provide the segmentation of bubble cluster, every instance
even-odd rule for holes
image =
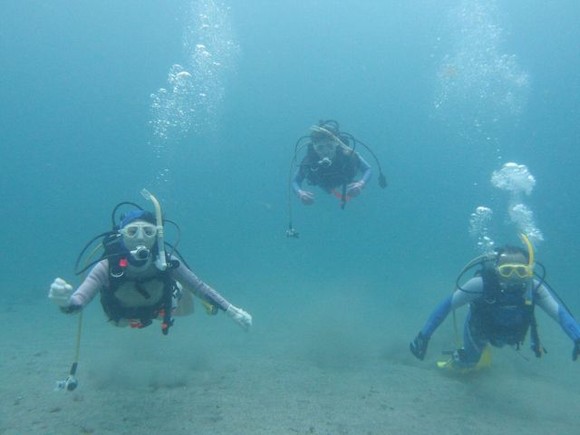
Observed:
[[[235,72],[240,51],[239,45],[236,41],[229,10],[221,1],[210,0],[191,2],[189,23],[184,30],[183,42],[188,68],[192,72],[194,85],[192,102],[195,112],[192,126],[197,133],[205,129],[215,129],[217,125],[217,118],[224,99],[226,86],[228,78]]]
[[[493,172],[490,180],[493,186],[509,193],[509,201],[508,212],[511,222],[517,227],[519,232],[525,233],[532,241],[539,242],[543,240],[543,236],[541,230],[536,226],[533,211],[523,203],[522,194],[530,196],[536,183],[536,180],[525,165],[510,162],[503,165],[501,169]]]
[[[489,208],[484,206],[480,206],[470,215],[469,226],[469,235],[476,240],[478,250],[480,250],[482,254],[487,254],[493,252],[495,244],[489,233],[489,226],[494,212]]]
[[[496,188],[509,193],[507,211],[510,224],[514,225],[518,233],[525,233],[532,243],[537,244],[544,240],[543,234],[536,224],[533,212],[522,200],[523,194],[530,196],[537,181],[525,165],[510,162],[503,165],[501,169],[492,172],[490,179],[492,185]],[[469,223],[469,235],[476,240],[478,250],[483,254],[491,253],[496,245],[490,234],[489,228],[493,215],[492,209],[480,205],[470,216]]]
[[[158,167],[155,181],[158,186],[168,182],[171,173],[170,169],[172,160],[178,145],[188,134],[215,130],[218,124],[217,118],[225,93],[226,80],[235,69],[239,48],[235,40],[230,17],[230,9],[226,7],[218,0],[207,0],[195,1],[191,0],[186,15],[186,24],[183,34],[183,46],[185,57],[183,65],[175,64],[170,67],[166,85],[151,95],[151,120],[152,138],[151,143]]]
[[[530,195],[536,183],[536,180],[525,165],[521,165],[513,162],[509,162],[504,164],[501,169],[493,172],[491,178],[491,182],[493,186],[499,189],[507,191],[516,196],[518,196],[522,193]]]
[[[434,108],[437,114],[444,118],[458,120],[469,127],[480,128],[485,124],[493,124],[504,118],[509,118],[519,115],[526,106],[530,85],[529,74],[521,69],[515,55],[502,53],[501,48],[503,30],[499,23],[495,1],[485,0],[463,0],[451,15],[451,35],[452,51],[444,55],[438,67],[436,93],[434,101]]]
[[[169,140],[174,140],[182,138],[190,129],[195,110],[192,101],[192,96],[194,89],[194,84],[191,74],[178,64],[174,64],[169,70],[167,82],[169,86],[166,88],[161,88],[155,93],[151,95],[151,110],[152,114],[150,122],[153,130],[153,135],[158,146]]]
[[[519,203],[509,207],[509,215],[512,222],[516,225],[520,232],[526,234],[531,241],[537,243],[543,241],[544,239],[543,235],[540,229],[536,226],[533,213],[525,204]]]

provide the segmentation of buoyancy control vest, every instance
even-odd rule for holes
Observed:
[[[528,285],[524,291],[504,291],[494,270],[490,267],[484,267],[479,273],[483,281],[483,297],[471,302],[471,315],[470,326],[474,334],[484,336],[493,345],[500,346],[505,344],[517,346],[518,350],[525,339],[528,329],[532,327],[532,346],[539,344],[534,314],[533,283]]]
[[[101,302],[103,309],[109,320],[116,323],[123,319],[131,320],[133,327],[142,328],[150,325],[152,321],[160,317],[162,318],[162,334],[167,335],[169,329],[173,324],[172,312],[173,306],[173,300],[179,290],[175,281],[170,277],[170,271],[180,266],[179,261],[167,259],[168,267],[164,272],[156,268],[154,274],[147,274],[144,278],[130,276],[127,272],[129,261],[126,255],[119,254],[109,258],[109,286],[101,291]]]
[[[355,177],[360,164],[359,159],[357,154],[353,152],[346,153],[340,148],[338,148],[335,157],[330,165],[322,164],[319,156],[312,150],[310,150],[300,166],[300,169],[307,180],[308,184],[319,186],[328,191],[338,187],[343,186],[351,182]]]

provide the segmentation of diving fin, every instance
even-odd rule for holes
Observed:
[[[452,369],[462,374],[464,374],[480,370],[491,366],[492,360],[491,348],[488,344],[483,351],[479,360],[477,364],[473,367],[458,367],[455,363],[455,359],[453,354],[448,360],[437,361],[437,367],[441,369]]]
[[[490,367],[492,362],[492,359],[491,346],[487,345],[482,353],[482,354],[479,361],[475,368],[477,370]]]
[[[441,369],[446,368],[453,368],[453,358],[451,358],[445,361],[437,361],[437,367]]]

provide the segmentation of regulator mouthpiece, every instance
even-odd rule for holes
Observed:
[[[149,249],[145,246],[141,245],[142,246],[137,246],[135,250],[130,251],[131,255],[137,260],[141,260],[142,261],[146,260],[150,257],[151,253]]]
[[[330,158],[326,157],[324,157],[324,158],[318,161],[318,167],[328,168],[329,167],[332,165],[332,161]]]

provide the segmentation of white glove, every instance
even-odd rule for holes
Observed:
[[[303,190],[299,190],[298,192],[298,196],[302,202],[302,203],[306,205],[310,205],[314,203],[315,199],[313,193],[308,191]]]
[[[73,287],[64,280],[60,278],[56,278],[54,282],[51,284],[48,296],[54,303],[60,307],[68,307],[70,304],[70,299],[73,292]]]
[[[244,329],[247,330],[252,326],[252,316],[246,312],[242,309],[238,308],[231,304],[226,311],[229,316]]]
[[[361,192],[365,185],[366,184],[362,181],[357,181],[359,182],[354,182],[349,184],[347,187],[347,195],[351,197],[355,197],[358,196]]]

